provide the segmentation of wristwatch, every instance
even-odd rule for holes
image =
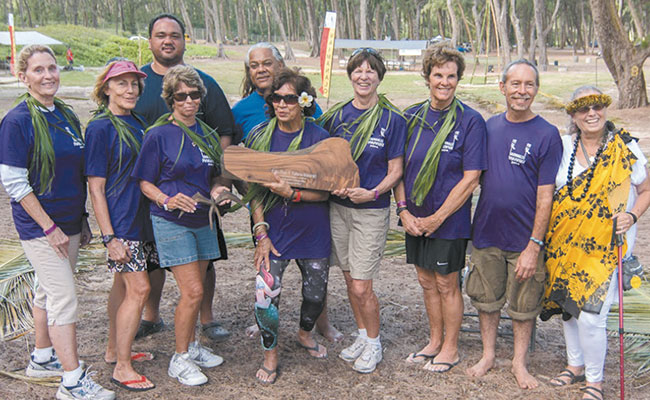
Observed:
[[[115,239],[116,236],[113,234],[110,234],[106,235],[102,235],[102,241],[105,247],[109,244],[108,243],[114,239]]]

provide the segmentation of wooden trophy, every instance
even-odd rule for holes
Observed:
[[[222,157],[223,177],[257,183],[272,183],[277,181],[276,176],[286,182],[292,187],[328,191],[332,191],[347,188],[359,187],[360,181],[357,164],[352,159],[348,140],[340,138],[329,138],[307,148],[292,152],[261,152],[238,146],[230,146],[225,149]]]

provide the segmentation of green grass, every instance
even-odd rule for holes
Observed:
[[[60,71],[60,81],[62,86],[72,86],[87,87],[94,86],[96,77],[99,73],[99,69],[90,69],[92,70],[78,71]]]

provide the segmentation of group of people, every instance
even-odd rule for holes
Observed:
[[[609,243],[616,218],[616,234],[626,234],[626,257],[631,256],[637,220],[650,205],[650,188],[644,156],[634,138],[605,119],[611,98],[592,86],[578,88],[566,108],[571,120],[569,134],[560,137],[559,130],[530,109],[541,83],[535,65],[522,59],[505,66],[499,85],[508,109],[485,122],[481,115],[455,96],[465,68],[462,54],[442,43],[425,51],[422,72],[430,97],[401,111],[377,90],[387,72],[382,56],[372,48],[359,48],[349,57],[346,69],[354,96],[322,112],[309,78],[286,66],[278,50],[267,42],[252,46],[245,61],[244,98],[231,109],[219,85],[205,73],[184,64],[184,24],[175,16],[161,13],[149,24],[149,43],[155,60],[141,69],[128,59],[112,59],[98,77],[92,96],[98,107],[83,133],[75,112],[56,96],[60,75],[54,54],[47,46],[27,45],[18,56],[18,77],[29,90],[0,123],[0,178],[11,199],[14,222],[26,254],[38,278],[33,310],[36,340],[26,372],[30,376],[62,376],[57,399],[114,399],[115,393],[97,384],[77,354],[76,327],[78,307],[73,274],[79,247],[91,241],[85,206],[88,190],[114,279],[108,302],[109,326],[105,362],[115,364],[110,382],[129,391],[148,391],[156,385],[133,368],[133,362],[154,359],[152,353],[131,351],[134,339],[163,329],[158,308],[167,269],[173,274],[180,292],[174,320],[175,348],[167,373],[184,385],[201,385],[209,380],[202,370],[220,365],[224,360],[199,342],[194,326],[200,317],[202,335],[220,341],[230,334],[212,315],[216,260],[228,257],[222,231],[210,216],[216,208],[228,206],[223,193],[232,190],[233,182],[221,176],[221,150],[243,138],[244,145],[260,152],[299,151],[332,136],[347,139],[360,176],[360,186],[327,192],[293,187],[278,177],[274,183],[235,185],[249,202],[256,274],[254,314],[261,341],[264,358],[255,378],[268,385],[278,378],[279,303],[284,273],[294,259],[302,274],[302,301],[297,341],[313,358],[326,358],[328,349],[313,337],[314,328],[332,342],[344,339],[327,318],[327,290],[330,265],[341,267],[357,329],[355,340],[338,354],[359,373],[372,373],[382,360],[379,301],[372,284],[378,275],[387,235],[392,192],[399,222],[406,232],[406,262],[415,265],[429,323],[428,340],[404,359],[433,372],[446,373],[460,362],[458,342],[464,307],[461,286],[469,239],[473,246],[465,289],[479,315],[484,354],[466,373],[482,377],[494,366],[499,315],[506,302],[514,333],[513,373],[520,388],[535,388],[540,383],[527,371],[527,351],[536,317],[562,313],[568,366],[549,382],[559,387],[585,381],[583,399],[601,399],[606,342],[605,319],[617,292],[615,247]],[[482,190],[472,219],[472,194],[479,185]]]

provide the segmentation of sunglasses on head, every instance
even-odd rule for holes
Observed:
[[[270,96],[271,102],[275,104],[279,104],[283,100],[285,104],[290,105],[294,105],[298,103],[299,96],[294,94],[282,95],[276,93],[272,93]]]
[[[353,53],[351,55],[352,58],[358,54],[365,52],[377,57],[380,57],[380,55],[378,51],[373,48],[367,47],[360,47],[353,51]]]
[[[587,113],[592,109],[597,112],[602,110],[607,107],[603,104],[592,104],[594,105],[589,105],[581,107],[576,110],[577,113]]]
[[[193,91],[188,93],[184,92],[180,92],[174,93],[173,98],[174,100],[178,102],[182,102],[186,101],[187,97],[189,97],[193,100],[200,99],[201,95],[200,91],[196,90],[198,91]]]

